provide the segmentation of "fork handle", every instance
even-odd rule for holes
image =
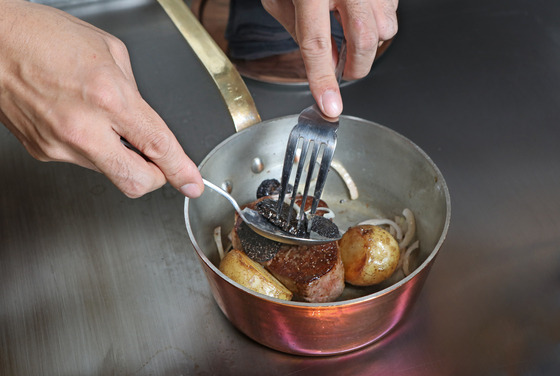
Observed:
[[[340,85],[341,81],[344,70],[345,65],[347,56],[347,45],[346,40],[347,39],[343,38],[339,52],[339,56],[337,64],[335,70],[335,76],[340,87]]]

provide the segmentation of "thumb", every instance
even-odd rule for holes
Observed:
[[[132,127],[123,127],[120,133],[125,138],[150,161],[157,166],[171,185],[177,189],[184,195],[191,198],[199,197],[202,193],[204,189],[202,178],[195,163],[187,156],[175,136],[155,111],[144,102],[144,115],[134,121]]]

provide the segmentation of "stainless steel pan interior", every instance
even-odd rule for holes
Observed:
[[[213,235],[214,229],[219,226],[226,235],[233,225],[234,213],[230,205],[218,194],[207,189],[199,199],[185,201],[185,219],[188,232],[206,275],[215,300],[229,320],[245,334],[268,347],[293,354],[308,355],[328,355],[351,351],[379,339],[400,322],[418,295],[446,235],[450,219],[450,197],[443,176],[428,156],[408,139],[385,127],[365,120],[344,116],[340,120],[339,138],[335,157],[347,170],[358,188],[360,198],[352,200],[341,176],[330,172],[322,197],[337,214],[335,221],[343,231],[362,220],[377,217],[394,217],[407,207],[415,213],[420,249],[411,274],[402,279],[396,277],[379,285],[366,288],[347,287],[338,302],[320,303],[286,302],[255,293],[231,280],[218,270],[219,258]],[[254,201],[257,187],[265,178],[279,178],[289,130],[297,123],[297,115],[261,122],[250,94],[236,70],[192,15],[187,6],[180,0],[158,0],[206,67],[220,90],[232,117],[237,132],[210,152],[200,165],[201,175],[230,192],[239,203]]]
[[[398,281],[394,278],[379,285],[363,288],[347,286],[341,298],[334,303],[315,303],[287,302],[265,297],[249,290],[228,278],[218,270],[219,258],[213,235],[213,229],[220,226],[224,235],[233,227],[234,210],[217,194],[208,190],[197,200],[185,200],[185,218],[190,238],[204,268],[215,298],[225,315],[243,332],[264,345],[289,353],[311,355],[325,355],[350,351],[372,342],[381,337],[399,322],[414,301],[445,238],[450,220],[450,197],[443,176],[428,156],[408,139],[381,125],[351,117],[342,117],[335,159],[343,164],[358,187],[359,199],[350,200],[347,187],[340,175],[334,172],[329,174],[323,197],[337,214],[335,220],[342,230],[363,220],[378,217],[394,217],[407,207],[415,213],[421,247],[415,263],[415,270],[407,277]],[[203,176],[229,190],[240,203],[254,201],[256,189],[263,179],[280,177],[287,136],[297,117],[290,116],[260,123],[230,137],[213,150],[199,166]],[[336,327],[330,326],[324,317],[335,317]],[[365,327],[360,322],[373,323]]]

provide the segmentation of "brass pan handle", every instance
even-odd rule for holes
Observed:
[[[248,89],[240,75],[232,63],[196,18],[183,0],[157,0],[186,40],[209,73],[216,84],[228,108],[237,132],[242,130],[261,121],[253,99]]]

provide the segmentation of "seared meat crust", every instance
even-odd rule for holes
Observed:
[[[325,302],[332,301],[342,294],[344,287],[344,269],[337,241],[315,246],[297,246],[278,243],[262,237],[248,228],[236,214],[235,224],[230,236],[233,244],[233,248],[242,250],[250,257],[259,262],[294,294],[294,299],[309,302]],[[247,205],[250,209],[255,207],[256,203],[264,199],[264,197]]]
[[[344,287],[344,271],[339,248],[336,242],[332,242],[321,245],[311,246],[299,246],[283,245],[273,259],[264,263],[265,268],[270,272],[292,292],[295,299],[310,302],[327,302],[332,301],[342,294]]]

